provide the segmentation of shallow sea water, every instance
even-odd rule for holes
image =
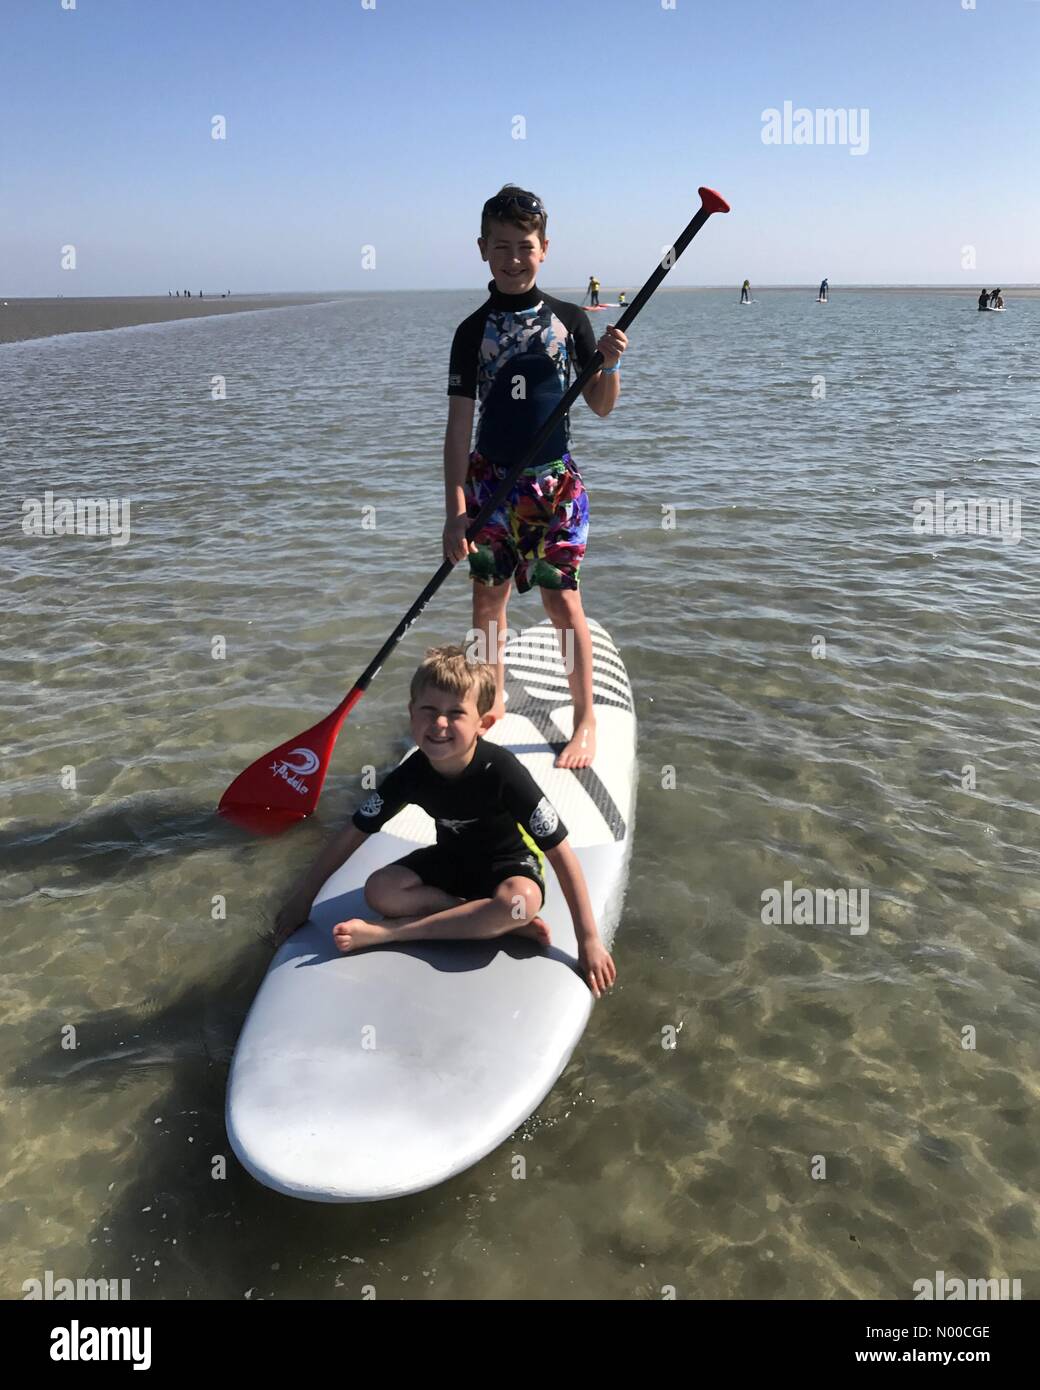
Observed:
[[[1035,1298],[1040,1050],[1036,460],[1039,300],[1010,300],[1006,315],[979,315],[958,295],[835,292],[826,308],[804,293],[764,293],[746,310],[722,293],[660,293],[633,326],[619,409],[605,421],[578,406],[572,444],[591,496],[592,529],[582,583],[586,609],[612,632],[631,673],[639,723],[640,778],[630,888],[614,951],[620,974],[552,1094],[516,1135],[466,1174],[414,1198],[362,1207],[315,1207],[267,1192],[237,1167],[223,1131],[224,1084],[236,1037],[270,955],[261,939],[288,883],[356,803],[362,765],[390,766],[407,748],[407,680],[427,645],[460,638],[470,624],[468,580],[452,576],[345,725],[317,818],[278,840],[253,840],[212,816],[223,787],[252,759],[334,707],[439,563],[447,354],[454,326],[481,301],[480,292],[353,296],[338,303],[0,346],[0,478],[4,515],[0,705],[2,902],[6,949],[0,1030],[2,1295],[41,1275],[130,1278],[134,1297],[342,1297],[541,1298],[761,1297],[908,1299],[917,1278],[1013,1276]],[[22,503],[53,494],[130,499],[130,539],[24,536]],[[1018,500],[1022,537],[914,534],[914,502],[936,494]],[[793,888],[869,890],[869,926],[763,923],[763,892]],[[533,594],[510,603],[512,626],[540,620],[542,605]]]

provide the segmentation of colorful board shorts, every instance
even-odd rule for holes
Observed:
[[[545,902],[545,883],[539,855],[529,852],[525,854],[519,851],[510,857],[475,863],[451,854],[435,844],[417,849],[395,863],[416,873],[424,884],[468,900],[494,897],[499,884],[510,877],[521,876],[534,880],[541,893],[541,904]]]
[[[578,589],[579,568],[585,553],[588,530],[588,498],[579,472],[569,453],[558,460],[524,470],[511,491],[473,539],[479,550],[469,556],[471,579],[486,586],[499,585],[514,577],[518,592],[525,593],[535,585],[548,589]],[[473,520],[509,470],[472,452],[464,488],[468,517]]]

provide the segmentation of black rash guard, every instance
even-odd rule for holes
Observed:
[[[595,336],[582,308],[546,294],[536,287],[519,295],[502,294],[491,281],[488,300],[456,329],[450,356],[448,395],[480,400],[476,450],[495,464],[517,464],[537,431],[561,399],[569,384],[573,363],[580,372],[596,352]],[[569,451],[569,417],[564,418],[533,463],[556,461]],[[524,391],[517,391],[516,376],[524,377]]]
[[[528,770],[510,750],[479,738],[472,761],[462,773],[451,778],[435,771],[420,748],[392,770],[353,815],[352,822],[357,829],[370,834],[382,828],[405,804],[417,804],[436,821],[437,847],[459,858],[504,859],[515,853],[523,856],[531,842],[540,849],[551,849],[567,838],[567,828]]]

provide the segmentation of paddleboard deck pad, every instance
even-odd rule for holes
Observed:
[[[434,822],[420,808],[409,805],[375,834],[323,885],[307,923],[277,950],[247,1017],[232,1060],[226,1102],[226,1129],[236,1157],[259,1182],[284,1194],[325,1203],[373,1201],[421,1191],[465,1170],[501,1144],[535,1110],[559,1078],[587,1024],[594,997],[577,972],[577,943],[566,900],[546,857],[546,900],[540,912],[552,931],[549,949],[511,935],[484,942],[417,942],[342,955],[331,941],[334,924],[353,916],[378,918],[364,901],[363,885],[371,872],[436,839]],[[583,871],[601,938],[610,947],[621,913],[633,832],[636,726],[631,687],[621,656],[603,626],[590,619],[598,751],[591,769],[556,769],[552,761],[573,732],[573,709],[556,631],[547,620],[513,637],[505,646],[507,714],[484,737],[513,749],[557,808]]]

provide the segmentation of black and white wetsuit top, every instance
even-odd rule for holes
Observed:
[[[458,776],[446,776],[434,770],[421,748],[392,770],[355,812],[351,822],[362,832],[373,833],[381,828],[406,804],[417,804],[435,820],[438,848],[455,856],[489,861],[525,853],[527,848],[550,849],[563,842],[569,831],[530,773],[509,749],[480,738],[469,766]]]
[[[491,280],[488,301],[459,325],[452,344],[447,395],[479,399],[476,451],[498,465],[516,463],[570,385],[572,365],[576,376],[596,352],[595,336],[582,308],[544,293],[536,286],[518,295],[502,294]],[[569,417],[564,417],[533,464],[556,461],[570,451]]]

